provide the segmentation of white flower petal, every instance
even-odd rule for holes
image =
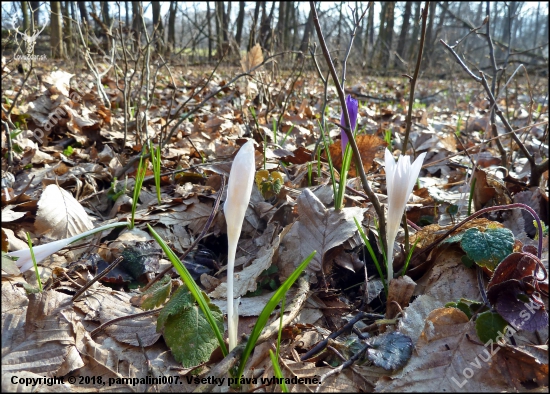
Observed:
[[[227,196],[224,206],[224,214],[227,225],[228,249],[227,276],[227,306],[228,326],[229,352],[236,346],[237,337],[238,312],[234,310],[233,289],[235,256],[244,218],[249,202],[254,180],[255,169],[254,148],[254,140],[250,140],[243,145],[235,157],[230,173],[227,189]]]
[[[393,277],[393,247],[396,237],[406,205],[420,171],[426,153],[421,154],[411,166],[410,156],[400,156],[397,165],[388,149],[387,148],[385,154],[385,159],[388,202],[388,210],[386,231],[388,251],[387,252],[387,263],[388,283]]]
[[[36,263],[40,262],[52,254],[57,252],[68,245],[93,234],[112,228],[126,226],[126,223],[114,223],[93,229],[69,238],[64,239],[37,246],[33,246],[33,251],[35,255]],[[9,256],[18,257],[16,264],[20,267],[20,271],[24,272],[32,268],[34,264],[33,264],[31,256],[30,249],[24,249],[8,253]]]

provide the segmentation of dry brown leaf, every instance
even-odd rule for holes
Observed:
[[[453,225],[445,226],[441,226],[438,224],[433,224],[422,227],[422,229],[411,236],[410,239],[411,245],[418,241],[416,248],[417,252],[434,242],[439,237],[446,233],[450,228],[454,227]],[[469,221],[456,230],[449,235],[453,236],[463,232],[470,228],[477,228],[483,231],[490,226],[497,228],[501,228],[505,227],[501,223],[489,220],[485,218],[477,218]]]
[[[399,391],[414,392],[418,391],[447,392],[490,392],[507,390],[508,387],[495,363],[491,361],[491,349],[485,348],[477,339],[474,324],[464,313],[456,308],[440,308],[431,312],[426,319],[424,328],[415,346],[415,350],[412,357],[401,373],[389,379],[385,378],[381,379],[376,387],[376,391]]]
[[[24,338],[20,343],[15,343],[8,353],[2,357],[2,373],[14,373],[25,371],[45,375],[62,376],[69,372],[82,367],[84,363],[75,347],[75,333],[78,332],[80,336],[84,331],[82,324],[76,319],[76,315],[69,303],[70,296],[51,290],[29,295],[29,303],[27,310],[24,334]]]
[[[87,314],[86,319],[91,320],[98,321],[103,324],[114,319],[143,312],[141,309],[133,307],[130,302],[132,294],[113,291],[103,286],[90,291],[90,296],[85,297],[80,300],[75,302],[74,305],[83,312]],[[139,334],[143,346],[149,346],[155,343],[161,335],[156,332],[156,316],[144,316],[146,317],[125,319],[105,328],[103,332],[121,342],[137,346],[139,345],[135,333]]]
[[[404,314],[398,325],[398,329],[404,334],[410,336],[414,344],[419,337],[424,326],[425,320],[429,313],[434,309],[443,307],[447,302],[456,301],[462,298],[473,300],[480,299],[479,291],[477,287],[476,271],[465,267],[461,260],[463,252],[455,249],[448,249],[438,257],[434,266],[421,278],[417,282],[415,294],[422,294],[412,302],[408,307],[404,309]]]
[[[409,276],[402,276],[391,280],[388,293],[388,297],[386,315],[386,319],[391,319],[395,317],[399,311],[399,307],[404,308],[409,305],[410,298],[412,297],[416,284]]]
[[[315,250],[317,251],[308,267],[308,271],[317,272],[321,270],[325,254],[331,249],[345,242],[357,232],[357,228],[353,219],[355,217],[362,219],[364,209],[357,207],[343,208],[339,213],[332,208],[327,210],[321,202],[309,189],[305,189],[297,200],[298,218],[281,242],[279,260],[278,264],[282,278],[288,277],[301,262]]]
[[[372,167],[374,159],[378,153],[382,151],[387,144],[384,140],[374,135],[357,135],[355,140],[359,150],[363,164],[364,170],[367,173]],[[342,153],[341,142],[337,141],[336,143],[332,144],[329,148],[333,164],[340,172],[342,163]],[[352,164],[350,168],[349,175],[353,177],[357,176],[354,159],[352,160]]]
[[[55,184],[51,184],[45,188],[38,203],[38,210],[35,222],[35,227],[38,233],[57,240],[74,236],[94,228],[90,219],[80,203],[69,193]]]
[[[241,65],[244,73],[248,72],[255,67],[261,64],[264,60],[261,47],[258,43],[246,54],[242,56]]]
[[[258,252],[257,258],[246,268],[239,272],[235,273],[233,294],[235,298],[243,296],[247,293],[256,291],[257,287],[257,279],[263,271],[271,266],[273,257],[279,246],[280,238],[278,235],[271,246],[261,248]],[[227,283],[225,282],[219,285],[209,296],[217,299],[226,297]]]

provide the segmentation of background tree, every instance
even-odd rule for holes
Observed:
[[[413,3],[408,1],[405,4],[405,8],[403,14],[403,21],[401,26],[401,30],[398,41],[396,53],[400,56],[396,56],[395,63],[396,67],[399,67],[402,62],[402,59],[405,59],[405,46],[410,24],[411,15],[411,11]]]
[[[245,2],[243,1],[239,1],[239,11],[236,22],[236,34],[235,38],[237,46],[240,48],[243,30],[245,14]]]
[[[171,2],[170,5],[169,13],[168,26],[168,41],[169,47],[170,47],[172,51],[175,47],[176,42],[175,35],[176,19],[177,7],[177,3],[175,2]]]
[[[60,2],[56,1],[50,1],[51,16],[50,37],[51,52],[53,58],[62,58],[64,53],[63,48],[62,19]]]

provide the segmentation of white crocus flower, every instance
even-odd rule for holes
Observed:
[[[41,261],[65,247],[86,237],[102,231],[117,227],[127,226],[127,223],[114,223],[94,229],[85,232],[72,237],[37,246],[33,246],[33,250],[37,264]],[[22,273],[33,268],[33,263],[30,251],[30,249],[24,249],[19,251],[9,252],[8,255],[14,257],[18,257],[16,264]]]
[[[229,351],[233,350],[237,344],[238,312],[238,306],[239,300],[233,300],[234,265],[237,246],[241,231],[243,221],[250,199],[255,173],[254,144],[253,140],[250,140],[243,145],[237,154],[232,165],[227,188],[227,198],[224,205],[224,213],[227,225],[228,249],[227,276],[227,304],[228,326]]]
[[[407,202],[418,177],[426,153],[421,153],[411,166],[410,156],[400,156],[398,162],[396,163],[390,151],[386,148],[385,155],[385,167],[387,186],[388,208],[386,231],[387,243],[387,277],[388,285],[393,276],[393,247],[400,225]]]

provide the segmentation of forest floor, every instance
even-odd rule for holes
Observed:
[[[220,316],[226,313],[227,236],[222,203],[227,198],[223,188],[237,150],[249,139],[255,139],[256,178],[237,250],[234,298],[240,297],[238,334],[244,343],[270,297],[312,251],[317,251],[301,279],[286,293],[283,324],[278,341],[280,307],[272,313],[267,330],[274,335],[262,337],[245,367],[240,391],[284,391],[273,379],[278,364],[289,391],[522,391],[548,386],[548,233],[539,241],[537,228],[529,211],[513,209],[492,212],[452,229],[472,213],[488,207],[518,203],[527,205],[548,225],[548,170],[533,181],[529,162],[500,119],[495,122],[507,163],[492,137],[489,102],[481,85],[471,79],[418,80],[411,122],[409,155],[427,154],[407,209],[408,245],[402,228],[393,249],[395,278],[387,289],[372,256],[383,263],[376,214],[352,165],[343,208],[335,211],[331,172],[320,131],[325,86],[314,72],[297,70],[281,71],[269,64],[229,85],[241,70],[229,68],[181,67],[150,74],[150,84],[132,84],[128,120],[124,120],[125,86],[112,70],[101,76],[103,95],[85,65],[52,62],[30,73],[2,63],[2,125],[11,129],[2,135],[2,391],[18,391],[35,384],[34,391],[156,391],[231,390],[229,369],[236,361],[225,360],[197,304],[179,305],[176,297],[184,287],[175,269],[144,293],[143,286],[172,264],[152,236],[151,227],[181,259]],[[402,153],[410,86],[408,78],[383,78],[355,75],[348,79],[345,92],[359,101],[356,140],[369,182],[384,208],[387,202],[384,152],[387,147],[396,158]],[[526,150],[539,162],[548,158],[548,79],[521,76],[502,87],[496,101]],[[21,273],[4,253],[27,248],[27,232],[35,247],[109,224],[130,222],[133,215],[136,227],[115,227],[39,260],[37,267],[44,290],[40,292],[34,268]],[[325,116],[336,180],[342,165],[340,135],[341,106],[334,87],[327,88]],[[149,152],[148,140],[161,151],[159,187],[150,158],[139,194],[134,194],[140,154]],[[76,292],[121,255],[124,261],[73,301]],[[354,219],[358,221],[374,249],[369,254]],[[277,348],[279,359],[275,365],[267,355]],[[63,380],[52,383],[38,378],[55,376]],[[305,356],[317,344],[320,352]],[[136,72],[134,82],[147,77]],[[98,72],[108,68],[98,62]]]

